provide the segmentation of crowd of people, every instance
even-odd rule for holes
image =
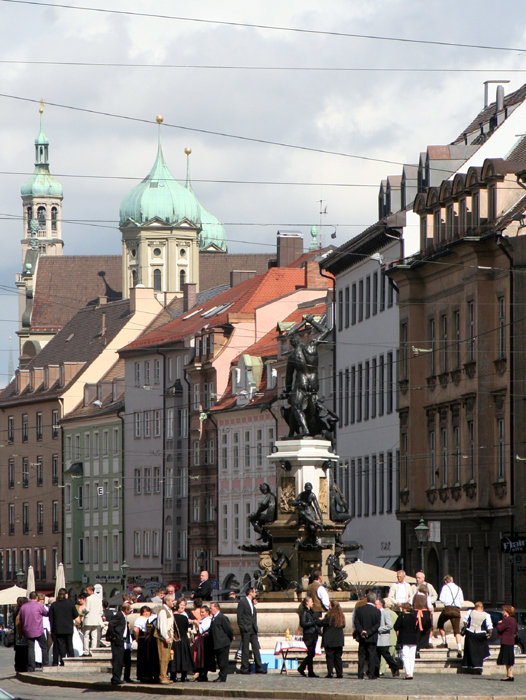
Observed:
[[[49,664],[50,648],[53,666],[64,665],[64,659],[76,655],[91,656],[100,645],[112,646],[112,684],[136,683],[208,682],[208,672],[219,672],[213,682],[226,682],[230,648],[235,639],[230,620],[221,611],[219,602],[212,601],[212,583],[204,570],[198,587],[191,596],[193,609],[188,610],[186,597],[177,598],[173,584],[158,590],[151,599],[139,586],[122,595],[122,604],[114,612],[89,584],[76,600],[62,587],[54,601],[34,592],[18,599],[15,629],[15,671],[32,672]],[[451,622],[457,645],[457,655],[464,667],[481,674],[484,662],[489,656],[488,640],[494,626],[481,601],[465,614],[461,630],[461,609],[465,598],[451,576],[446,576],[439,596],[420,570],[416,575],[416,585],[408,585],[404,571],[399,571],[387,597],[379,599],[373,590],[367,590],[355,606],[352,618],[353,637],[358,643],[358,679],[377,679],[388,667],[393,677],[399,677],[403,667],[405,680],[413,679],[416,659],[422,649],[429,648],[433,630],[433,612],[436,601],[444,604],[436,624],[442,639],[441,647],[446,647],[445,622]],[[300,676],[315,678],[314,661],[319,636],[326,655],[327,678],[342,678],[346,620],[340,603],[330,599],[320,571],[314,571],[298,617],[307,654],[298,667]],[[237,603],[237,621],[241,637],[238,652],[241,661],[239,674],[267,673],[261,659],[257,615],[258,594],[256,588],[251,588]],[[497,664],[507,667],[505,681],[513,681],[514,647],[517,625],[513,606],[504,605],[502,620],[497,623],[501,643]],[[137,647],[136,679],[131,678],[133,641]],[[249,668],[250,649],[253,657],[253,669]]]

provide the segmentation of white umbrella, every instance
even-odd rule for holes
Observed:
[[[379,586],[389,586],[397,582],[397,576],[395,571],[388,569],[365,563],[359,560],[355,562],[342,567],[348,575],[347,581],[356,591],[359,596],[363,588]],[[408,583],[415,583],[416,579],[407,575],[404,580]]]
[[[56,580],[55,593],[55,599],[57,596],[60,588],[65,588],[65,575],[63,563],[59,563],[57,569],[55,573]]]
[[[21,588],[15,585],[11,587],[0,591],[0,606],[5,605],[15,605],[19,597],[26,597],[26,589]]]
[[[36,590],[35,583],[35,578],[33,566],[30,565],[28,568],[27,575],[27,584],[26,582],[27,590],[27,597],[28,595],[28,598],[30,593]]]

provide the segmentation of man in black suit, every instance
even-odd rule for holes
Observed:
[[[242,645],[242,653],[240,674],[249,674],[249,650],[251,644],[252,648],[256,673],[263,673],[260,654],[260,647],[257,635],[258,634],[257,613],[255,605],[253,601],[257,594],[256,588],[251,588],[248,592],[246,598],[242,598],[238,604],[237,611],[237,621],[241,633]]]
[[[80,619],[77,611],[72,601],[68,600],[67,596],[67,592],[65,588],[60,588],[58,592],[56,601],[52,603],[49,609],[49,618],[53,642],[53,666],[64,665],[64,657],[74,657],[72,639],[75,622],[79,623]]]
[[[217,666],[219,670],[219,676],[213,682],[226,682],[228,671],[228,665],[230,645],[234,639],[233,630],[229,620],[221,611],[218,603],[214,602],[210,604],[210,611],[213,619],[210,628],[210,632],[212,636]]]
[[[358,657],[358,679],[364,679],[364,670],[365,660],[367,657],[368,663],[368,676],[370,680],[376,680],[375,673],[377,661],[377,653],[376,649],[378,636],[378,631],[381,621],[381,612],[375,607],[376,595],[374,592],[369,592],[366,597],[367,603],[355,610],[354,625],[359,644]]]
[[[121,685],[124,683],[121,679],[124,662],[125,652],[125,639],[128,635],[128,628],[126,616],[130,612],[131,607],[128,603],[124,603],[121,608],[108,623],[107,639],[111,642],[112,658],[112,672],[111,685]]]
[[[213,582],[209,579],[209,575],[208,571],[202,571],[200,575],[200,582],[198,586],[194,592],[191,596],[192,599],[197,598],[201,598],[202,601],[212,601]]]

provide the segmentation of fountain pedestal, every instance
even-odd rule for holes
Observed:
[[[322,571],[324,584],[329,585],[329,569],[326,558],[335,554],[337,537],[343,533],[345,525],[330,520],[331,463],[339,458],[329,450],[332,444],[327,440],[314,438],[297,439],[283,440],[276,443],[276,451],[267,457],[276,466],[277,504],[276,521],[267,528],[272,536],[272,551],[261,552],[261,568],[266,571],[279,558],[280,550],[289,562],[282,572],[289,586],[287,590],[277,591],[265,590],[260,596],[262,600],[269,601],[299,600],[312,571],[318,569]],[[316,495],[323,520],[323,528],[317,531],[317,544],[310,542],[305,524],[299,524],[298,513],[294,501],[310,482],[312,491]],[[331,599],[349,600],[349,592],[331,592]]]

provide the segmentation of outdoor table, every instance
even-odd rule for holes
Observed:
[[[288,670],[286,664],[287,659],[289,658],[289,654],[292,654],[294,659],[298,659],[298,652],[301,658],[307,653],[307,648],[305,644],[302,640],[292,640],[290,641],[278,641],[276,644],[274,654],[276,656],[281,656],[282,660],[282,667],[280,671],[280,675],[284,673],[288,676]],[[321,656],[321,647],[319,639],[316,644],[315,656]]]

